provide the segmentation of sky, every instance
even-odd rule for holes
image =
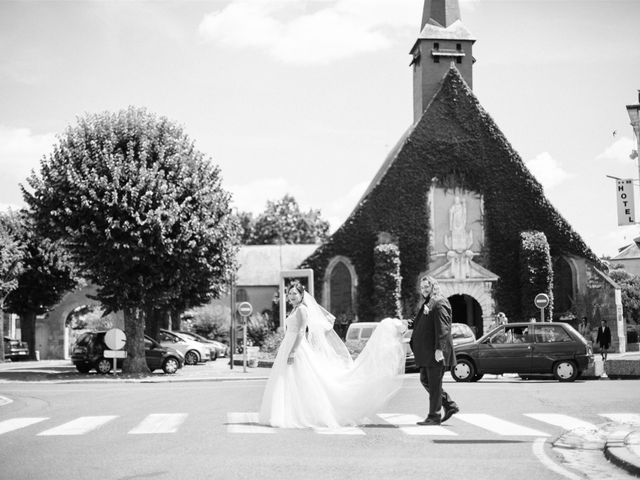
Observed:
[[[84,113],[121,110],[132,104],[180,123],[199,149],[220,166],[224,187],[232,193],[234,208],[259,214],[269,201],[291,193],[304,209],[319,209],[334,231],[348,217],[394,144],[413,122],[410,50],[419,32],[424,0],[120,0],[116,1],[72,0],[0,0],[0,209],[24,207],[19,185],[52,149],[58,137]],[[638,179],[638,162],[628,157],[637,145],[625,106],[637,103],[640,86],[640,0],[460,0],[462,20],[475,37],[473,92],[543,187],[548,198],[597,255],[613,255],[640,234],[640,226],[617,226],[615,182],[606,175]]]

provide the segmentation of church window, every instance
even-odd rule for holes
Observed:
[[[434,50],[439,50],[439,44],[440,43],[436,42],[434,44]]]
[[[462,49],[462,47],[460,43],[457,43],[456,45],[456,49],[457,51],[461,51]]]
[[[456,62],[459,64],[463,63],[462,62],[462,57],[457,57]]]

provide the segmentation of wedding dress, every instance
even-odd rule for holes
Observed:
[[[295,308],[285,322],[285,335],[277,354],[264,392],[259,414],[259,423],[276,427],[291,428],[321,427],[334,428],[366,423],[401,388],[405,359],[402,335],[406,327],[400,320],[390,318],[382,320],[355,361],[351,357],[346,347],[331,327],[334,317],[316,303],[314,298],[305,292],[301,305]],[[289,365],[287,360],[298,335],[302,337],[295,353],[293,364]],[[307,309],[306,317],[300,309]]]

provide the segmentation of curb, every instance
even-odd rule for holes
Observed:
[[[640,477],[640,458],[630,447],[633,443],[637,444],[640,443],[640,430],[631,430],[627,429],[616,432],[607,439],[604,450],[604,456],[612,463],[625,470],[630,474],[635,476]]]

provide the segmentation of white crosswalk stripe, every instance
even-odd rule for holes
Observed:
[[[419,426],[415,423],[425,418],[416,415],[410,414],[382,413],[377,415],[390,424],[398,426],[400,431],[408,435],[441,436],[456,436],[456,433],[442,426]]]
[[[99,428],[110,421],[114,420],[118,416],[87,416],[78,418],[54,428],[43,431],[38,434],[40,436],[77,435],[82,435]]]
[[[455,418],[466,422],[490,431],[499,435],[510,436],[527,436],[546,437],[550,435],[547,433],[510,422],[488,414],[457,414]]]
[[[554,413],[540,414],[530,413],[525,415],[539,421],[553,425],[559,426],[567,430],[578,428],[593,429],[597,429],[596,425],[567,415]]]
[[[0,422],[0,435],[11,431],[17,430],[48,419],[48,417],[29,417],[25,418],[15,418],[7,420]]]
[[[147,434],[170,433],[175,433],[187,417],[187,413],[178,413],[174,414],[150,414],[138,425],[128,432],[130,434]]]
[[[238,433],[251,434],[255,433],[264,434],[272,434],[276,433],[277,429],[261,425],[258,424],[258,412],[229,412],[227,415],[227,429],[228,433]]]
[[[404,413],[380,413],[376,415],[383,421],[395,427],[403,434],[410,436],[460,436],[472,434],[472,430],[460,428],[461,422],[501,436],[515,436],[548,437],[557,430],[544,431],[525,426],[510,416],[509,421],[492,415],[476,413],[457,413],[446,425],[436,426],[419,426],[415,423],[423,419],[419,415]],[[154,413],[147,416],[127,434],[156,434],[177,433],[190,415],[186,413]],[[36,434],[42,436],[85,435],[120,417],[113,415],[104,416],[83,416]],[[258,412],[228,412],[226,426],[229,434],[272,434],[285,432],[289,429],[274,428],[259,424]],[[521,420],[530,419],[565,430],[572,430],[577,428],[598,429],[598,425],[576,417],[559,413],[524,413]],[[48,417],[18,417],[0,421],[0,435],[22,429],[49,419]],[[322,435],[337,435],[358,436],[367,435],[371,431],[365,426],[358,427],[326,428],[314,428],[307,431]],[[640,425],[640,413],[600,413],[599,416],[618,423]]]
[[[640,425],[640,413],[601,413],[599,415],[608,419],[615,422],[622,423],[626,423],[634,425]]]

